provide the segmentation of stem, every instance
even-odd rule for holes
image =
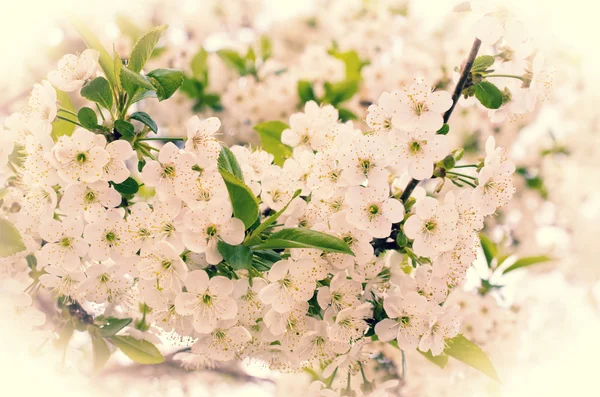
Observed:
[[[70,119],[57,115],[56,117],[61,120],[63,120],[72,123],[81,127],[84,127],[81,124],[76,121]]]
[[[330,388],[336,375],[338,371],[338,368],[336,368],[333,373],[328,383],[327,384],[327,388]]]
[[[102,111],[99,105],[97,104],[99,103],[95,103],[96,106],[101,117],[104,123],[106,121]]]
[[[74,112],[70,110],[60,107],[59,106],[58,111],[62,111],[75,116],[77,117],[78,116],[77,113]]]
[[[471,182],[465,179],[458,177],[457,179],[463,183],[464,183],[474,188],[478,187]]]
[[[523,81],[525,81],[525,79],[521,76],[506,74],[489,74],[484,76],[485,78],[494,77],[513,78]]]
[[[470,164],[468,165],[459,165],[452,167],[455,168],[476,168],[479,166],[475,164]]]
[[[409,199],[412,193],[420,181],[421,180],[411,179],[411,180],[406,187],[403,192],[400,198],[400,200],[404,203]]]
[[[402,357],[402,380],[405,381],[406,379],[406,368],[407,366],[405,354],[404,350],[401,349]]]
[[[445,172],[448,174],[457,176],[474,180],[477,180],[477,178],[475,177],[460,173],[449,171]]]
[[[151,137],[147,138],[142,138],[137,140],[140,141],[183,141],[185,140],[184,138],[174,137],[159,137],[153,138],[155,137]]]

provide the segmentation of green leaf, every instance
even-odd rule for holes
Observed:
[[[266,35],[261,35],[260,40],[260,54],[263,61],[269,59],[272,55],[272,43],[268,36]]]
[[[483,81],[475,86],[475,95],[482,105],[490,109],[498,109],[502,104],[502,92],[493,84],[487,81]]]
[[[486,71],[489,67],[493,65],[495,61],[495,57],[490,55],[481,55],[476,58],[471,69],[471,73],[475,73],[482,72]]]
[[[139,188],[139,185],[136,180],[130,177],[128,177],[125,181],[119,184],[113,184],[114,189],[118,191],[120,193],[124,195],[132,195],[138,192]]]
[[[162,25],[154,28],[140,38],[135,44],[132,50],[128,64],[128,68],[133,71],[139,73],[142,69],[154,50],[164,32],[167,28],[167,25]]]
[[[286,228],[274,233],[266,240],[260,244],[253,247],[254,250],[273,249],[298,248],[312,248],[319,249],[325,252],[334,252],[345,253],[350,255],[354,255],[348,246],[343,240],[321,232],[303,228]]]
[[[105,337],[109,337],[113,336],[125,327],[131,323],[132,319],[128,318],[119,319],[119,318],[110,317],[106,319],[105,324],[101,326],[97,326],[97,332],[99,336]]]
[[[158,127],[154,120],[146,113],[144,112],[133,112],[129,117],[129,119],[137,120],[138,121],[149,127],[154,133],[157,133],[158,129]]]
[[[149,80],[145,77],[136,72],[130,70],[124,67],[120,72],[120,81],[122,86],[126,93],[133,97],[138,90],[142,90],[146,91],[151,90],[155,90],[155,88]]]
[[[346,80],[362,80],[361,70],[365,63],[361,61],[356,51],[352,50],[353,51],[342,52],[332,51],[331,54],[334,57],[344,62],[346,69]]]
[[[278,262],[283,258],[276,252],[272,250],[263,250],[258,252],[254,252],[254,256],[253,260],[252,265],[256,270],[261,271],[268,271],[274,263]]]
[[[105,365],[111,355],[111,352],[106,342],[103,338],[97,336],[91,335],[92,342],[94,370],[96,372],[100,371]]]
[[[127,36],[131,38],[132,42],[136,42],[139,38],[139,37],[143,35],[143,30],[133,23],[131,19],[126,16],[122,14],[118,14],[115,19],[116,19],[116,23],[119,29],[121,34]]]
[[[358,81],[354,80],[347,80],[340,82],[334,83],[324,82],[325,95],[322,102],[333,104],[334,106],[351,98],[357,92],[358,88]]]
[[[81,125],[88,130],[93,131],[98,128],[98,119],[95,111],[88,107],[84,107],[79,110],[78,115],[78,119]]]
[[[18,230],[6,219],[0,218],[0,258],[7,257],[23,251],[26,249],[21,236]]]
[[[483,234],[479,234],[481,245],[488,265],[491,269],[492,264],[492,260],[496,257],[498,253],[498,249],[495,243],[491,241],[488,237]]]
[[[359,118],[353,112],[347,109],[343,108],[338,108],[339,119],[343,122],[345,122],[349,120],[356,120]]]
[[[72,17],[71,22],[80,35],[86,43],[89,48],[97,50],[99,53],[99,63],[103,71],[111,86],[115,86],[115,79],[114,60],[103,46],[98,38],[90,31],[82,20],[78,18]]]
[[[547,262],[553,260],[553,258],[543,255],[541,256],[536,256],[526,257],[519,259],[505,270],[504,270],[503,274],[516,270],[520,268],[526,267],[541,263]]]
[[[257,131],[261,139],[261,142],[263,149],[274,156],[274,163],[280,166],[282,166],[287,158],[291,157],[292,153],[292,148],[286,145],[281,142],[281,133],[290,126],[280,121],[268,121],[254,126],[254,130]]]
[[[316,97],[314,93],[314,91],[312,87],[312,83],[308,81],[300,80],[297,87],[299,97],[302,103],[303,102],[307,102],[312,100],[318,102],[319,102]]]
[[[241,181],[243,182],[244,180],[242,171],[236,158],[229,148],[222,146],[221,152],[218,158],[218,167],[230,173]]]
[[[151,343],[145,340],[139,340],[129,336],[114,336],[110,338],[111,342],[116,346],[133,361],[140,364],[158,364],[164,362],[164,357],[156,347]]]
[[[261,223],[251,234],[247,236],[244,242],[244,245],[249,246],[255,245],[261,243],[261,234],[269,228],[279,217],[288,207],[293,200],[300,195],[302,189],[298,189],[288,203],[280,210],[270,216]]]
[[[119,132],[122,136],[129,137],[133,136],[135,133],[133,124],[123,120],[116,120],[114,124],[115,129]]]
[[[84,85],[80,91],[81,95],[87,99],[97,103],[109,110],[112,108],[113,102],[113,97],[111,87],[108,81],[103,77],[98,77]]]
[[[442,127],[436,132],[436,134],[441,135],[447,135],[450,129],[448,124],[446,123],[444,123]]]
[[[217,51],[217,54],[228,67],[232,68],[237,71],[240,75],[244,75],[246,72],[246,64],[244,58],[237,52],[233,50],[227,49],[224,49]]]
[[[244,223],[246,230],[255,222],[259,215],[258,203],[253,193],[242,181],[229,171],[220,167],[218,168],[225,183],[232,203],[234,216],[239,219]]]
[[[423,352],[419,350],[417,350],[418,352],[430,361],[439,367],[443,369],[444,369],[447,364],[448,360],[448,356],[444,353],[441,354],[434,357],[430,351],[426,352]]]
[[[121,76],[121,72],[123,68],[123,63],[113,44],[113,63],[115,79],[115,87],[118,92],[122,92]]]
[[[67,121],[56,118],[52,124],[52,130],[51,135],[54,141],[57,141],[60,136],[70,136],[73,132],[76,125]],[[75,109],[70,98],[69,94],[60,90],[56,89],[57,95],[57,99],[61,107],[68,110],[75,111]]]
[[[155,89],[159,101],[167,99],[171,97],[183,83],[184,79],[184,75],[181,70],[171,69],[156,69],[147,74],[147,75]]]
[[[202,47],[194,56],[191,61],[190,67],[191,65],[192,76],[201,82],[206,83],[208,70],[207,64],[208,54]]]
[[[222,241],[218,241],[217,247],[219,252],[223,257],[226,262],[235,270],[246,269],[251,265],[253,253],[251,249],[243,245],[234,246],[227,244]]]
[[[496,370],[485,353],[477,345],[470,341],[461,334],[447,341],[447,346],[444,353],[482,372],[492,379],[499,382],[499,379]]]

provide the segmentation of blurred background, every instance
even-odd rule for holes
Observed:
[[[504,287],[487,295],[478,293],[481,281],[490,277],[483,252],[472,270],[472,284],[465,286],[464,300],[473,306],[473,323],[466,322],[472,337],[480,341],[500,373],[503,385],[491,384],[485,377],[458,363],[441,370],[417,355],[410,356],[404,396],[533,396],[596,395],[595,360],[600,354],[600,264],[598,260],[600,228],[600,128],[597,110],[600,86],[597,6],[584,0],[476,2],[481,9],[492,6],[515,15],[532,37],[553,73],[552,87],[532,114],[498,120],[495,126],[480,128],[481,115],[471,111],[453,117],[452,136],[460,146],[480,145],[490,133],[507,148],[518,167],[518,195],[496,220],[485,225],[495,247],[509,258],[543,256],[552,259],[494,281]],[[452,68],[460,65],[472,42],[474,24],[483,14],[455,12],[458,2],[445,0],[397,1],[303,1],[269,0],[121,1],[22,0],[3,4],[4,21],[0,26],[0,92],[0,119],[4,119],[26,101],[32,85],[44,78],[62,55],[86,48],[69,24],[67,16],[78,15],[101,39],[106,47],[127,55],[137,35],[158,24],[169,24],[163,51],[152,60],[154,65],[183,68],[188,74],[190,60],[202,45],[209,52],[222,48],[246,49],[264,33],[273,41],[274,70],[300,64],[295,73],[317,79],[333,74],[337,69],[314,71],[311,67],[319,56],[318,46],[328,48],[333,41],[342,49],[353,49],[371,63],[362,70],[364,83],[357,98],[347,105],[361,118],[364,105],[375,101],[381,92],[399,88],[405,79],[419,76],[438,81],[453,80]],[[1,368],[5,395],[89,395],[166,396],[269,395],[290,397],[301,394],[312,378],[307,373],[279,375],[251,362],[238,366],[187,371],[174,361],[158,366],[140,368],[117,358],[102,374],[90,378],[80,364],[89,353],[79,348],[87,342],[75,340],[67,350],[23,353],[31,341],[5,323],[0,332]],[[263,120],[284,119],[297,108],[296,77],[287,73],[267,78],[256,87],[215,60],[210,60],[210,91],[220,94],[221,108],[199,103],[184,91],[155,111],[170,135],[183,135],[182,123],[192,114],[218,115],[224,120],[226,141],[256,143],[251,126]],[[381,370],[395,373],[399,358],[392,348],[381,361]],[[487,322],[480,319],[484,309],[491,314]],[[226,106],[237,101],[239,107]]]

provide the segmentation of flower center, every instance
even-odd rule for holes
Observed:
[[[375,166],[374,165],[371,161],[370,159],[359,159],[359,167],[362,171],[362,173],[366,176],[368,173],[371,167]]]
[[[87,203],[91,203],[95,202],[96,198],[96,195],[94,191],[88,189],[85,194],[84,197],[84,201]]]
[[[410,320],[410,317],[406,316],[404,316],[400,318],[400,320],[401,324],[405,326],[409,324]]]
[[[59,245],[66,248],[71,246],[72,240],[70,238],[66,237],[62,239],[61,239],[59,243]]]
[[[208,306],[212,305],[212,300],[213,302],[212,296],[208,294],[204,294],[202,297],[202,300],[204,304]]]
[[[217,235],[217,228],[215,225],[211,225],[207,228],[206,232],[209,237],[213,237]]]
[[[424,227],[426,230],[431,232],[432,231],[436,229],[437,223],[433,220],[429,220],[425,223]]]
[[[171,178],[175,176],[175,168],[173,165],[169,164],[163,166],[163,170],[162,173],[163,177]]]
[[[76,155],[76,161],[80,164],[82,164],[86,162],[87,160],[87,154],[83,152],[81,152]]]
[[[419,153],[422,149],[421,143],[418,141],[413,141],[409,144],[409,148],[412,153],[415,154]]]

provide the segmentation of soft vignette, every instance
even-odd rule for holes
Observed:
[[[591,297],[586,292],[568,285],[557,274],[524,276],[513,288],[527,288],[526,295],[532,300],[559,307],[555,329],[548,330],[540,340],[534,335],[525,336],[532,351],[545,352],[552,351],[547,360],[514,369],[512,379],[505,379],[504,395],[517,397],[534,395],[559,396],[576,393],[582,396],[591,395],[596,385],[593,371],[596,366],[595,359],[600,353],[600,343],[595,342],[600,331],[597,308]],[[0,53],[5,54],[0,69],[3,80],[26,78],[26,64],[38,48],[55,45],[61,38],[55,27],[56,20],[66,12],[105,15],[118,8],[119,0],[91,0],[86,2],[67,0],[22,0],[3,4],[4,23],[0,25]],[[600,33],[596,18],[600,5],[586,0],[515,0],[506,2],[508,8],[515,11],[526,24],[536,29],[548,48],[564,48],[581,60],[581,69],[590,93],[600,86],[600,74],[596,71],[600,56],[596,48],[596,39]],[[88,380],[57,369],[55,357],[32,357],[22,352],[19,337],[24,336],[5,323],[0,329],[0,372],[2,376],[2,395],[92,396],[101,395],[91,389]],[[433,27],[457,2],[445,0],[423,0],[415,3],[415,10]],[[296,12],[297,0],[266,0],[271,6],[274,17],[289,15]],[[143,6],[144,0],[128,1]],[[302,7],[309,7],[307,0]]]

